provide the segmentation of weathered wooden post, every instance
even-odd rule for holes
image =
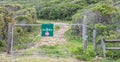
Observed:
[[[105,41],[104,36],[101,41],[101,43],[103,54],[104,58],[106,58],[106,50]]]
[[[96,30],[93,30],[93,40],[94,50],[96,53],[96,46],[97,48],[96,43]]]
[[[87,48],[87,32],[86,19],[86,15],[84,15],[84,18],[82,28],[82,34],[83,46],[83,47],[84,52]]]
[[[8,25],[8,33],[7,46],[7,54],[11,54],[12,53],[12,49],[13,37],[13,26],[10,22]]]

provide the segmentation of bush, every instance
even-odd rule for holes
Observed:
[[[107,51],[106,54],[109,59],[115,59],[113,60],[118,59],[119,59],[120,55],[120,51],[110,50],[111,51]]]
[[[117,39],[120,38],[120,36],[118,32],[116,30],[117,26],[112,24],[113,25],[106,25],[102,24],[98,23],[100,24],[95,24],[95,28],[97,31],[97,53],[101,54],[99,55],[102,56],[102,54],[101,50],[102,50],[100,46],[102,37],[106,38],[104,39],[109,39],[109,40],[113,39]],[[115,52],[117,51],[112,51],[110,50],[106,52],[108,58],[109,56],[110,60],[111,58],[114,59],[119,57],[119,51]],[[114,46],[112,47],[117,46],[118,48],[119,44],[111,44],[107,43],[106,46],[109,46],[111,47]]]
[[[25,34],[20,34],[20,36],[18,36],[19,34],[16,35],[14,41],[15,41],[13,45],[14,45],[14,49],[24,49],[29,47],[28,44],[33,41],[31,40],[34,39],[29,37],[29,33],[23,33]]]
[[[14,19],[16,20],[20,21],[18,22],[25,20],[27,20],[27,16],[25,15],[21,15],[23,16],[19,16]]]
[[[6,44],[5,40],[0,40],[0,52],[5,50],[5,46],[6,48],[5,44]]]
[[[61,4],[56,6],[50,7],[45,7],[41,9],[40,7],[41,10],[38,9],[37,11],[39,12],[37,12],[38,18],[51,19],[58,19],[67,20],[71,20],[71,16],[76,13],[77,10],[80,9],[79,5],[75,4],[71,4],[65,3],[67,4]]]
[[[12,4],[5,4],[5,7],[11,9],[9,8],[13,8],[10,10],[14,11],[17,11],[21,9],[22,9],[22,5],[21,4],[17,4],[16,3]]]
[[[97,5],[94,9],[94,11],[98,11],[103,15],[109,15],[117,13],[117,8],[114,7],[107,4],[99,4],[101,5]]]
[[[34,8],[26,8],[15,12],[16,17],[14,18],[18,21],[21,21],[26,20],[28,24],[29,23],[35,23],[37,17],[36,14],[36,9]]]
[[[83,51],[82,46],[79,46],[73,49],[71,49],[71,53],[75,55],[75,57],[81,60],[89,60],[94,57],[95,57],[95,53],[93,47],[92,46],[88,46],[88,49],[85,51]]]
[[[16,35],[17,33],[20,34],[23,32],[23,29],[20,27],[16,27],[15,31],[16,29]]]

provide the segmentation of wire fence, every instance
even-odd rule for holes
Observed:
[[[69,48],[67,44],[68,41],[70,41],[66,38],[74,37],[73,41],[74,40],[77,40],[78,38],[80,39],[83,37],[79,35],[76,35],[76,34],[73,29],[72,26],[74,26],[78,27],[78,25],[82,26],[82,24],[53,24],[55,25],[54,28],[54,36],[52,37],[42,37],[41,34],[41,24],[17,24],[15,25],[19,27],[16,27],[14,30],[14,34],[13,49],[13,53],[11,54],[16,55],[42,55],[47,56],[45,55],[50,56],[58,56],[56,57],[63,56],[72,56],[69,50]],[[78,40],[78,42],[80,42],[83,40]],[[30,26],[34,26],[35,27],[30,27]],[[81,28],[80,30],[82,30]]]

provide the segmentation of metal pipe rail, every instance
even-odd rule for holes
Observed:
[[[78,25],[84,26],[82,25],[86,26],[88,25],[80,24],[55,24],[53,25],[60,26],[80,26]],[[43,24],[13,24],[16,26],[41,26]]]

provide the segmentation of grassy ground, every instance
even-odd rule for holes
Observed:
[[[56,46],[44,46],[33,49],[25,51],[24,53],[25,55],[37,53],[37,54],[50,57],[68,57],[69,54],[68,53],[64,47],[63,46],[59,46],[55,45]]]
[[[10,55],[6,55],[2,54],[1,56],[0,54],[0,62],[79,62],[79,61],[73,58],[63,58],[57,57],[59,58],[53,57],[44,57],[46,56],[43,57],[36,55],[27,56],[27,55],[17,57],[16,55],[15,57]]]
[[[93,44],[91,43],[89,43],[88,50],[86,52],[82,51],[82,40],[80,36],[75,36],[71,35],[70,31],[71,32],[70,30],[68,31],[64,34],[64,38],[68,39],[67,40],[67,41],[68,42],[63,45],[46,46],[44,46],[28,50],[27,50],[23,53],[25,54],[17,57],[15,57],[7,55],[0,55],[0,62],[86,62],[87,59],[87,62],[94,62],[93,59],[95,58],[93,50]],[[118,60],[113,60],[101,59],[96,61],[101,62],[120,62],[119,58]],[[40,21],[36,21],[39,23],[51,23],[48,21],[38,20]],[[36,53],[41,54],[39,55],[30,55],[28,54],[33,54]],[[56,31],[60,28],[58,27],[54,28],[57,29],[54,31]],[[39,39],[35,39],[39,41],[41,39],[37,38]],[[78,60],[74,59],[76,58],[80,60]],[[84,61],[79,61],[82,60]],[[54,22],[53,20],[52,22]],[[44,55],[41,55],[42,54]]]
[[[16,62],[80,62],[78,60],[71,58],[55,58],[43,57],[33,56],[31,57],[23,57],[16,60]]]
[[[72,55],[74,55],[76,58],[78,58],[79,60],[87,60],[87,62],[120,62],[120,59],[113,60],[113,59],[108,59],[108,58],[105,58],[105,59],[101,57],[100,57],[96,59],[95,57],[95,53],[93,48],[93,43],[92,42],[89,42],[87,44],[89,46],[87,47],[87,51],[85,52],[82,51],[82,40],[80,36],[77,36],[76,35],[74,36],[74,35],[71,35],[71,33],[70,34],[71,30],[68,31],[65,33],[65,35],[64,35],[66,39],[68,40],[68,42],[66,46],[68,47],[69,50],[70,50],[70,52],[72,53]],[[76,54],[78,54],[76,55]],[[78,55],[78,56],[77,56]]]
[[[111,60],[103,59],[99,60],[99,59],[95,61],[91,60],[92,61],[83,61],[77,60],[73,58],[63,58],[57,57],[59,58],[51,57],[52,58],[48,57],[41,57],[37,55],[38,56],[32,55],[34,56],[27,56],[15,57],[8,55],[2,55],[4,54],[0,55],[0,62],[120,62],[120,59],[116,60]]]

